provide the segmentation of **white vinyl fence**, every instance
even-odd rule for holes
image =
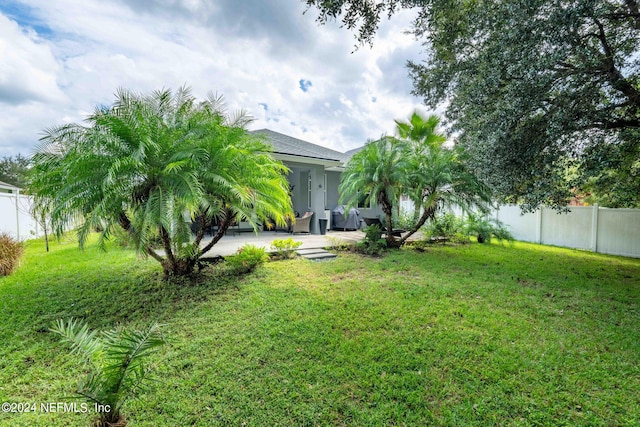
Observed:
[[[570,213],[558,213],[550,208],[542,208],[533,213],[522,214],[518,206],[509,205],[500,207],[495,213],[495,217],[506,225],[516,240],[588,250],[601,253],[634,257],[640,257],[640,209],[619,209],[601,208],[596,205],[592,206],[570,207]]]
[[[0,193],[0,232],[6,232],[18,240],[24,240],[41,236],[43,233],[41,228],[32,216],[31,212],[32,206],[32,198],[18,193]]]

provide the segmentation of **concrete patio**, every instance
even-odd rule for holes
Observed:
[[[270,252],[270,246],[272,241],[278,239],[286,239],[291,237],[295,241],[299,241],[303,242],[299,249],[311,249],[324,248],[341,242],[348,243],[354,243],[364,238],[364,233],[361,231],[337,231],[329,230],[326,235],[306,234],[298,234],[292,235],[284,232],[262,231],[257,234],[252,232],[230,233],[226,235],[209,251],[203,257],[227,256],[234,254],[239,248],[246,244],[252,244],[259,247],[263,247]],[[211,240],[211,236],[206,236],[200,245],[204,246]]]

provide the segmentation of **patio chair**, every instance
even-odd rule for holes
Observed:
[[[387,230],[386,228],[379,218],[363,218],[367,226],[375,225],[381,228],[382,234],[387,234]],[[402,232],[403,233],[407,231],[403,229],[393,229],[392,231],[392,235],[396,237],[401,237]]]
[[[292,229],[292,234],[299,233],[310,233],[310,225],[311,219],[314,213],[312,212],[307,212],[301,217],[296,219],[296,221]]]

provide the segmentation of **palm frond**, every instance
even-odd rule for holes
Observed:
[[[80,355],[90,361],[98,357],[103,350],[102,342],[97,337],[97,331],[90,331],[87,324],[81,324],[78,320],[71,318],[65,322],[61,319],[57,320],[54,325],[50,329],[51,332],[61,335],[61,341],[71,345],[72,353]]]

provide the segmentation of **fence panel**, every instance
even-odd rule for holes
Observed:
[[[596,248],[598,252],[610,254],[636,257],[640,257],[640,209],[616,209],[600,208],[598,213],[597,230],[597,243]]]
[[[519,206],[511,205],[506,205],[504,206],[500,206],[496,213],[496,219],[507,225],[514,238],[518,240],[533,242],[539,242],[540,238],[539,233],[539,212],[522,214]]]
[[[569,213],[560,214],[550,208],[542,208],[541,231],[541,243],[551,245],[568,247],[588,250],[592,248],[592,227],[593,207],[572,207]]]
[[[640,209],[618,209],[600,208],[596,206],[580,207],[570,207],[570,213],[558,213],[550,208],[543,208],[535,212],[522,215],[519,207],[514,205],[500,206],[495,216],[506,225],[517,240],[527,241],[571,248],[595,251],[601,253],[634,257],[640,257]]]
[[[0,232],[6,232],[18,240],[24,240],[41,236],[42,232],[36,221],[31,215],[32,199],[30,196],[19,195],[7,193],[0,193]]]

